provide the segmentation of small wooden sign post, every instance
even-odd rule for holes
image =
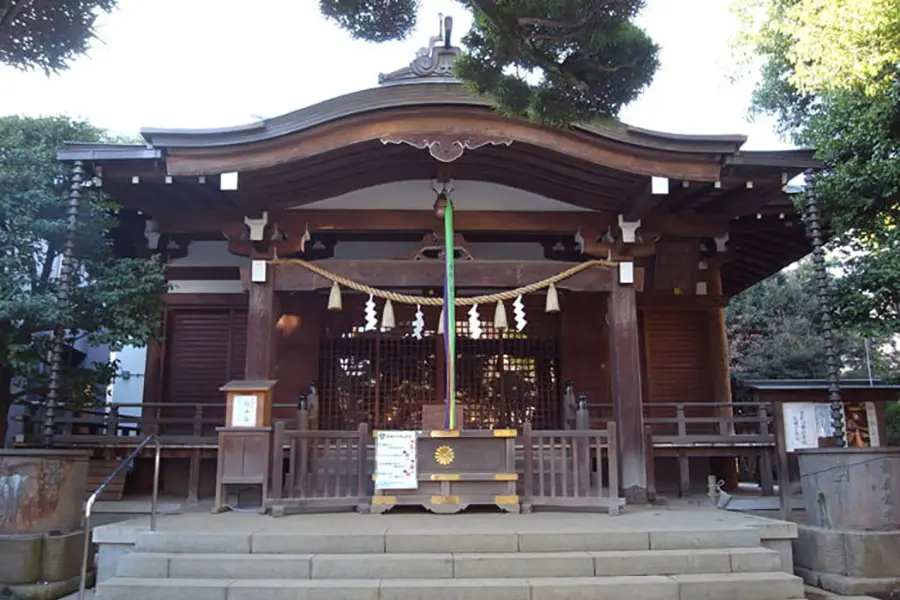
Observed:
[[[215,512],[221,512],[227,509],[226,486],[233,485],[249,486],[258,484],[261,488],[261,507],[265,506],[268,493],[272,435],[272,396],[276,380],[258,380],[254,381],[234,380],[219,389],[226,393],[226,425],[217,429],[219,436]]]

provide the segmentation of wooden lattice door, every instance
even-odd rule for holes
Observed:
[[[321,427],[327,429],[353,429],[364,422],[376,429],[416,429],[421,427],[423,404],[442,403],[444,396],[444,360],[443,337],[437,334],[439,308],[423,307],[425,325],[418,340],[414,333],[415,306],[395,305],[396,328],[365,331],[362,303],[346,303],[343,312],[328,314],[320,354],[320,375],[319,382]],[[471,339],[467,314],[463,310],[458,317],[457,360],[457,402],[464,410],[464,427],[472,429],[491,428],[519,428],[529,419],[536,427],[550,429],[560,426],[559,316],[545,314],[541,309],[529,307],[531,320],[523,332],[494,330],[492,322],[493,307],[482,307],[480,339]]]

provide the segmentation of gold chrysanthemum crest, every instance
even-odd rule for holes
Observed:
[[[451,447],[444,445],[437,448],[434,453],[434,457],[436,462],[441,465],[444,466],[450,465],[455,460],[455,452]]]

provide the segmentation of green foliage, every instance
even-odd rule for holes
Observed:
[[[797,139],[808,144],[815,144],[818,156],[827,164],[828,170],[817,186],[832,224],[837,231],[857,230],[864,241],[887,234],[900,217],[900,205],[897,198],[900,191],[900,167],[896,155],[900,148],[900,86],[895,82],[881,93],[872,97],[853,90],[829,93],[819,98],[817,104],[809,110],[803,128],[797,132]]]
[[[62,117],[26,118],[13,116],[0,118],[0,424],[5,424],[5,410],[10,401],[8,382],[12,377],[23,394],[44,395],[47,383],[46,367],[51,331],[59,325],[69,330],[69,345],[84,337],[93,344],[109,344],[114,350],[126,344],[143,345],[158,329],[162,306],[159,294],[167,288],[162,265],[157,260],[115,259],[110,234],[116,224],[115,207],[96,187],[83,186],[75,249],[79,266],[71,301],[61,307],[53,269],[64,248],[71,169],[57,160],[56,152],[65,140],[101,141],[104,133],[86,123]],[[93,400],[95,388],[108,384],[115,374],[115,365],[80,366],[73,360],[64,371],[66,402],[76,405]]]
[[[811,263],[803,262],[798,268],[780,273],[752,287],[733,298],[725,313],[732,373],[738,379],[823,378],[827,376],[818,298],[818,289]],[[867,377],[865,339],[855,331],[847,329],[837,331],[836,339],[846,377]],[[900,358],[888,343],[889,336],[873,333],[870,348],[870,357],[875,375],[885,377],[897,371]]]
[[[885,412],[885,419],[888,439],[887,443],[891,446],[900,446],[900,403],[895,402],[893,403],[887,404]]]
[[[870,243],[864,248],[846,258],[842,265],[845,274],[837,281],[834,308],[837,322],[849,328],[854,328],[868,335],[888,335],[900,332],[900,235],[885,236],[883,243]]]
[[[463,40],[467,50],[455,64],[456,73],[473,92],[491,96],[504,114],[526,117],[539,122],[556,125],[616,116],[622,107],[636,98],[650,83],[659,65],[658,48],[646,33],[631,22],[645,3],[639,0],[459,0],[473,15],[473,28]],[[322,12],[346,29],[355,37],[378,42],[406,37],[414,26],[417,3],[411,0],[321,0]]]
[[[417,21],[417,14],[420,4],[419,0],[320,0],[321,13],[349,32],[355,38],[375,42],[381,42],[405,39],[415,28]]]
[[[900,293],[895,291],[900,280],[900,261],[896,258],[900,243],[900,200],[900,81],[897,66],[900,61],[900,5],[892,0],[755,0],[739,3],[738,11],[744,18],[745,28],[739,46],[748,56],[762,60],[762,78],[754,93],[754,111],[777,116],[781,130],[799,144],[815,148],[826,169],[817,177],[817,191],[834,246],[845,247],[834,305],[840,325],[868,334],[900,333]]]
[[[792,66],[784,81],[804,94],[818,94],[830,91],[854,88],[874,94],[892,81],[894,68],[900,61],[900,47],[896,44],[900,35],[900,5],[894,0],[731,0],[744,25],[739,47],[748,54],[768,58],[777,55]]]
[[[41,69],[48,73],[61,71],[67,68],[73,59],[86,52],[95,35],[94,26],[98,14],[111,11],[117,5],[117,0],[0,0],[0,62],[22,70]]]

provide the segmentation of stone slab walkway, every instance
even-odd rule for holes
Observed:
[[[504,514],[476,512],[442,516],[419,512],[393,512],[383,515],[344,513],[297,515],[277,518],[252,512],[229,512],[220,514],[198,513],[158,516],[158,530],[190,532],[277,533],[361,534],[466,532],[493,533],[536,532],[575,532],[586,533],[616,531],[670,531],[753,528],[760,529],[761,537],[769,539],[791,539],[797,536],[796,524],[752,515],[696,506],[665,506],[661,507],[632,507],[618,516],[587,513],[562,513],[540,512],[529,515]],[[96,527],[93,540],[127,544],[137,532],[148,530],[149,516]]]

